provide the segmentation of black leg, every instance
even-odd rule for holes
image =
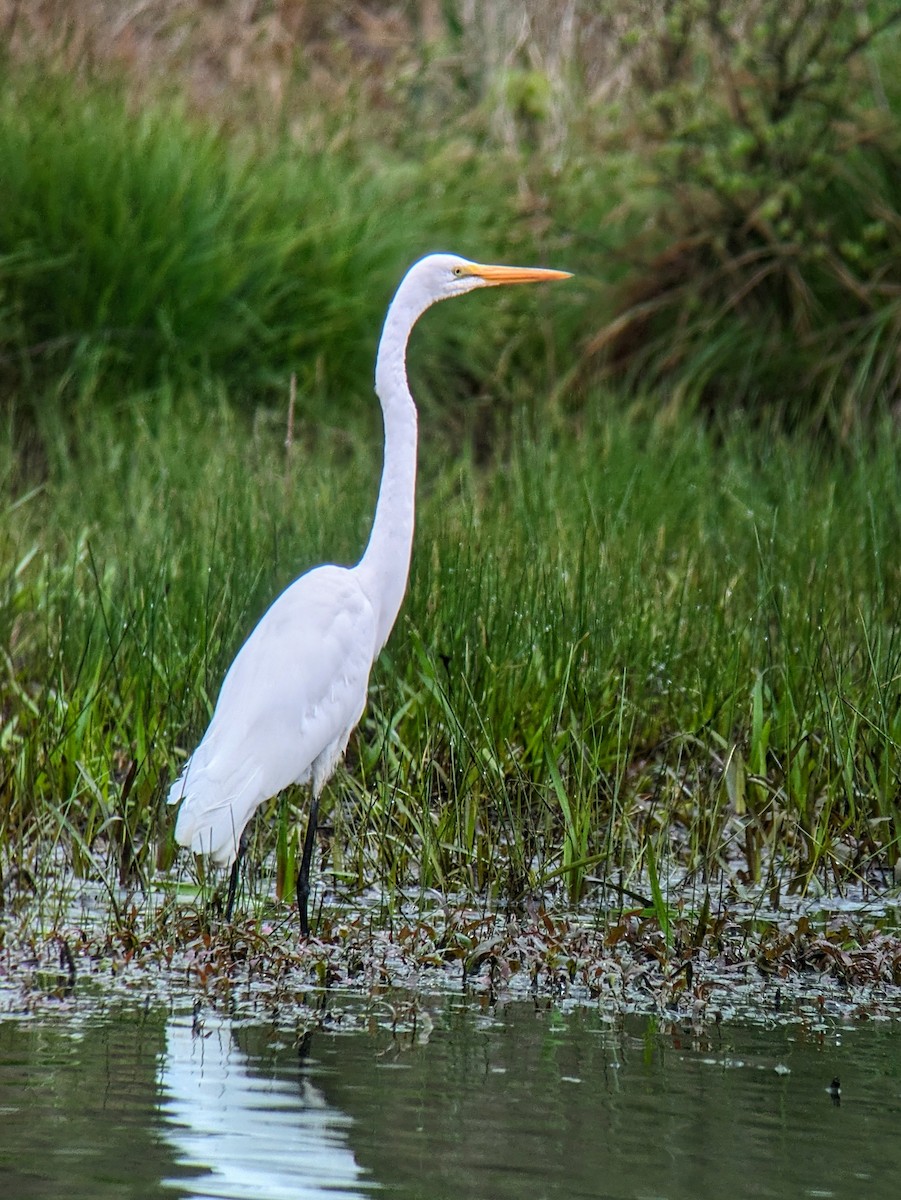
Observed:
[[[226,903],[225,918],[227,922],[231,922],[232,918],[241,866],[243,862],[246,846],[245,837],[243,834],[239,841],[237,854],[231,869]]]
[[[301,934],[303,938],[309,938],[308,904],[310,889],[309,879],[313,850],[316,837],[318,816],[319,798],[314,796],[312,800],[304,843],[301,863],[296,882],[296,890],[300,921]]]

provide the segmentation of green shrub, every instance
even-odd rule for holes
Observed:
[[[661,4],[632,53],[637,80],[630,98],[649,169],[646,188],[632,191],[627,206],[631,226],[642,230],[624,247],[632,268],[619,292],[617,314],[590,342],[590,353],[605,353],[608,366],[647,389],[661,384],[677,398],[767,406],[846,427],[855,419],[901,398],[901,128],[898,121],[898,30],[901,14],[896,5],[872,4],[868,20],[851,0],[812,4],[805,0],[718,0],[713,4]]]
[[[0,387],[27,408],[52,391],[65,395],[128,396],[172,382],[193,384],[212,378],[226,380],[234,398],[249,392],[255,402],[285,390],[295,370],[304,396],[333,399],[371,392],[374,353],[381,322],[393,289],[410,260],[434,249],[451,248],[474,257],[492,246],[486,234],[503,203],[502,184],[497,184],[497,208],[463,200],[478,168],[435,160],[421,166],[383,160],[377,170],[338,152],[317,155],[287,143],[251,151],[172,108],[150,105],[134,115],[117,90],[96,85],[86,89],[56,76],[23,82],[20,75],[0,85],[0,175],[5,183],[0,228]],[[495,366],[504,329],[503,304],[492,334],[482,338],[476,308],[460,312],[445,347],[471,339],[468,382],[458,370],[458,396],[473,390]],[[433,379],[445,375],[450,356],[436,348]]]

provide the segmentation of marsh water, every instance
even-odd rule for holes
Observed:
[[[210,1197],[267,1200],[385,1196],[439,1200],[565,1197],[705,1198],[710,1197],[897,1197],[901,1175],[901,1029],[895,1024],[843,1025],[813,1020],[781,1026],[714,1026],[702,1032],[648,1018],[611,1019],[602,1009],[552,1007],[520,1003],[492,1008],[463,996],[426,1000],[400,1020],[389,999],[333,1014],[311,1033],[293,1026],[289,1012],[242,1020],[176,1006],[112,1004],[68,1008],[54,1015],[8,1017],[0,1023],[0,1194],[5,1200]]]

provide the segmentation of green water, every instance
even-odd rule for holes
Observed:
[[[520,1003],[493,1011],[458,997],[426,1001],[416,1026],[393,1031],[388,1003],[349,1011],[334,1028],[301,1037],[284,1011],[276,1019],[240,1020],[155,1007],[73,1008],[51,1017],[7,1018],[0,1024],[0,1196],[7,1200],[149,1197],[357,1198],[378,1194],[421,1200],[587,1197],[693,1200],[708,1197],[898,1197],[901,1177],[901,1028],[891,1024],[712,1028],[702,1035],[646,1019],[606,1020],[601,1010],[551,1010]],[[829,1092],[833,1077],[841,1077],[840,1099]]]

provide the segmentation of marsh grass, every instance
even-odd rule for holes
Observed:
[[[0,389],[46,442],[58,437],[72,408],[139,403],[142,392],[227,381],[232,403],[276,399],[291,371],[298,373],[308,410],[315,406],[320,420],[332,420],[331,396],[368,395],[378,330],[395,285],[413,257],[452,244],[474,257],[493,257],[501,249],[488,233],[505,180],[494,173],[491,195],[479,202],[481,165],[470,155],[466,171],[407,162],[389,153],[378,170],[337,144],[325,152],[281,141],[261,146],[189,115],[175,101],[134,112],[120,83],[96,83],[84,88],[60,73],[19,69],[0,79],[0,176],[6,181],[0,223]],[[496,363],[510,325],[502,303],[491,334],[476,338],[476,316],[462,314],[450,336],[434,346],[430,382],[465,396],[480,388]],[[531,241],[505,224],[506,248]],[[452,356],[461,341],[470,343],[466,356]],[[468,373],[449,367],[465,358]],[[437,176],[442,202],[432,203]]]
[[[418,528],[410,591],[396,631],[373,673],[369,709],[327,799],[326,879],[347,898],[378,884],[389,907],[393,894],[461,893],[508,904],[542,894],[562,904],[616,903],[638,894],[664,917],[687,898],[701,912],[705,889],[759,885],[775,897],[781,889],[887,883],[898,856],[898,796],[901,783],[901,631],[898,616],[901,491],[897,440],[890,434],[834,455],[739,424],[713,431],[690,421],[669,427],[597,395],[578,428],[522,416],[487,470],[424,429]],[[158,394],[146,418],[129,413],[79,428],[73,453],[36,487],[27,485],[6,453],[0,618],[5,640],[0,818],[4,873],[25,872],[44,887],[66,870],[116,886],[153,881],[159,868],[177,878],[165,789],[209,717],[225,667],[268,602],[299,571],[320,560],[354,561],[365,541],[377,484],[380,444],[366,425],[300,430],[287,471],[282,412],[240,417],[215,393]],[[274,854],[279,894],[290,900],[292,864],[307,799],[298,790],[265,807],[255,825],[252,861]],[[249,884],[258,902],[276,891],[265,875]]]
[[[830,162],[820,170],[821,113],[761,134],[764,153],[739,137],[722,88],[706,88],[710,15],[722,11],[740,34],[746,5],[685,6],[685,54],[667,61],[671,30],[630,40],[638,7],[595,20],[592,6],[572,6],[573,71],[550,52],[557,34],[543,7],[528,46],[499,9],[447,35],[441,54],[424,34],[403,71],[374,36],[365,79],[323,98],[314,66],[339,79],[352,52],[337,37],[300,66],[279,59],[281,98],[265,122],[259,58],[272,50],[248,9],[234,57],[233,6],[194,14],[190,44],[209,46],[206,22],[216,23],[219,68],[240,59],[254,102],[236,88],[223,106],[172,99],[179,51],[163,0],[128,18],[173,71],[171,85],[155,89],[149,69],[93,71],[114,53],[105,4],[70,11],[72,38],[47,56],[41,14],[21,12],[0,87],[0,381],[5,420],[0,445],[0,753],[0,898],[30,881],[60,912],[71,880],[100,879],[120,919],[119,887],[191,879],[210,903],[216,879],[176,856],[165,789],[206,724],[229,661],[270,600],[301,570],[321,560],[355,561],[367,537],[380,467],[381,433],[370,383],[378,329],[394,286],[411,259],[433,249],[576,269],[567,289],[472,297],[417,328],[410,373],[423,424],[417,540],[409,595],[393,638],[373,672],[369,708],[328,798],[322,869],[330,886],[351,900],[376,884],[388,917],[397,895],[477,895],[482,903],[640,904],[669,932],[689,921],[703,939],[714,893],[885,885],[898,865],[901,716],[899,440],[887,413],[897,394],[897,186],[893,41],[868,44],[869,86],[855,51],[853,115],[886,110],[873,139],[826,122]],[[273,894],[287,899],[307,797],[292,790],[256,820],[245,902],[258,912]],[[591,336],[612,319],[611,283],[628,292],[637,273],[657,301],[650,326],[629,299],[619,329],[639,330],[629,407],[591,385]],[[779,59],[737,37],[729,49],[752,58],[735,94],[766,106]],[[716,199],[733,240],[683,244]],[[779,34],[783,6],[759,0],[752,25],[768,38]],[[772,284],[804,259],[817,285],[786,295]],[[299,381],[293,448],[284,450],[288,379]],[[775,257],[764,277],[743,252],[761,236]],[[837,2],[845,38],[854,43],[860,6]],[[739,173],[737,225],[717,172]],[[782,153],[791,151],[800,194],[784,189]],[[752,423],[728,406],[757,398],[764,415]],[[706,422],[694,420],[687,395],[712,402]],[[601,76],[617,77],[622,105],[610,106]],[[204,69],[189,52],[183,70],[196,84]],[[824,445],[808,436],[815,424],[840,436]],[[658,57],[673,78],[642,77]],[[842,62],[829,92],[841,113]],[[807,24],[788,23],[809,50]]]

